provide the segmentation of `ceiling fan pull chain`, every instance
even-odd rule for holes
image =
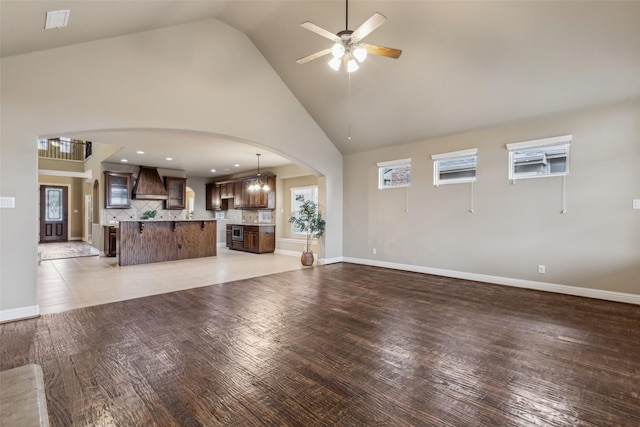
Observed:
[[[347,73],[348,81],[348,112],[347,116],[348,122],[348,139],[350,142],[351,138],[351,73]]]

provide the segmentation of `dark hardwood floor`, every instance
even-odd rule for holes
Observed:
[[[30,363],[42,364],[45,380],[51,426],[261,426],[266,425],[303,426],[640,426],[640,306],[629,305],[349,264],[335,264],[87,308],[0,325],[1,351],[0,368],[4,370]]]

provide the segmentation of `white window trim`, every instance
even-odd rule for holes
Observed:
[[[398,167],[411,167],[412,158],[404,158],[406,159],[391,160],[393,161],[377,162],[378,172],[378,189],[381,190],[389,189],[406,187],[410,187],[411,183],[409,178],[409,182],[405,184],[395,185],[383,185],[382,168],[385,167],[395,166]]]
[[[316,198],[315,202],[318,203],[318,199],[319,195],[318,193],[319,189],[318,190],[318,185],[309,185],[311,186],[291,187],[290,189],[291,205],[292,209],[295,202],[295,191],[297,190],[316,189]],[[290,229],[291,236],[306,236],[306,232],[300,232],[295,230],[295,224],[291,223],[291,231]],[[297,217],[298,212],[292,210],[292,216],[294,213]]]
[[[557,176],[565,176],[569,174],[569,159],[570,147],[572,140],[572,136],[571,134],[565,135],[540,139],[506,144],[506,148],[509,150],[508,175],[510,180],[515,181],[519,179],[542,178]],[[551,147],[552,146],[565,147],[567,160],[565,172],[541,175],[519,176],[514,176],[514,156],[516,151],[537,148]]]
[[[458,158],[477,156],[478,151],[477,147],[472,149],[469,149],[439,154],[431,155],[434,166],[433,170],[434,176],[434,186],[438,187],[441,185],[465,183],[476,181],[476,177],[455,179],[444,181],[440,181],[439,177],[440,173],[439,168],[439,162],[442,160],[448,160]],[[476,173],[477,171],[477,163],[476,165]]]

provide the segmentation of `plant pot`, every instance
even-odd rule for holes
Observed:
[[[312,266],[314,261],[314,259],[313,252],[303,252],[301,257],[301,261],[302,265],[307,266]]]

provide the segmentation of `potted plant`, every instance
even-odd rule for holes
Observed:
[[[302,203],[296,215],[291,215],[289,222],[293,224],[306,234],[306,250],[302,253],[301,260],[302,264],[306,266],[312,266],[314,259],[311,249],[311,239],[322,237],[325,229],[325,222],[322,218],[318,208],[318,204],[311,200],[305,200],[303,195],[297,195],[295,200]]]

